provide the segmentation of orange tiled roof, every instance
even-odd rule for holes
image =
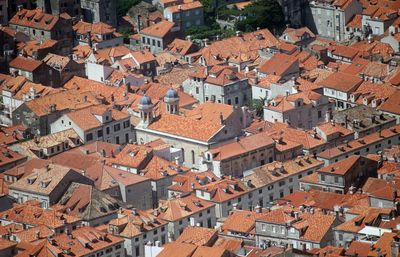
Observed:
[[[355,15],[354,15],[346,25],[348,27],[359,29],[361,29],[362,23],[362,15],[358,14],[357,14]]]
[[[299,156],[295,159],[284,162],[280,162],[276,161],[267,164],[255,169],[253,173],[245,177],[243,181],[249,181],[254,186],[258,188],[263,187],[269,184],[299,173],[312,168],[322,167],[323,163],[314,158],[307,156],[303,157]]]
[[[66,116],[71,119],[73,123],[84,131],[92,130],[101,126],[105,123],[100,121],[98,117],[103,115],[107,112],[110,112],[111,116],[111,120],[106,122],[121,121],[129,118],[129,115],[115,109],[113,109],[104,105],[98,105],[96,106],[92,106],[67,113]]]
[[[184,137],[202,141],[208,141],[225,126],[220,119],[221,113],[224,120],[228,119],[233,114],[234,110],[233,106],[216,103],[207,102],[197,106],[192,110],[187,110],[184,115],[163,114],[151,124],[148,129],[162,132]]]
[[[185,228],[181,234],[175,241],[176,242],[192,244],[199,246],[210,245],[214,242],[217,238],[218,231],[216,229],[201,227],[194,227],[190,226]]]
[[[183,40],[178,38],[175,38],[168,46],[168,50],[172,52],[173,53],[178,53],[183,56],[189,54],[190,49],[194,46],[193,42],[187,40]]]
[[[205,184],[218,180],[219,178],[215,176],[213,172],[210,171],[202,172],[189,171],[184,174],[179,174],[174,177],[172,181],[172,185],[168,186],[168,190],[172,191],[176,191],[185,193],[189,193],[194,191],[195,189],[200,187]]]
[[[164,38],[171,30],[174,26],[175,24],[172,22],[165,20],[160,22],[145,28],[140,31],[140,34],[142,34],[159,38]]]
[[[66,90],[68,91],[63,91],[49,95],[43,96],[39,98],[34,99],[25,103],[28,108],[38,116],[44,116],[50,114],[52,110],[50,106],[55,106],[56,111],[68,110],[73,110],[95,105],[100,103],[96,96],[91,92],[83,92],[81,93],[77,90]]]
[[[122,209],[119,213],[119,217],[110,221],[109,223],[109,227],[116,227],[117,229],[116,235],[118,235],[122,237],[129,238],[135,237],[145,232],[151,231],[163,226],[167,225],[167,222],[163,220],[158,217],[151,211],[146,211],[135,209],[134,210]]]
[[[181,173],[186,172],[190,169],[168,161],[162,158],[154,155],[144,168],[139,171],[140,175],[153,180],[157,180],[162,179],[168,176],[174,176]]]
[[[196,197],[193,195],[189,195],[176,198],[171,198],[167,200],[160,200],[159,205],[157,209],[157,217],[170,222],[177,221],[205,210],[213,207],[214,204]]]
[[[321,86],[341,91],[346,92],[351,92],[355,90],[360,86],[363,81],[360,77],[341,72],[337,72],[332,74],[322,81],[320,83]]]
[[[233,37],[214,42],[200,51],[201,55],[204,59],[207,65],[211,66],[224,63],[227,61],[234,62],[241,62],[254,61],[259,58],[259,50],[265,48],[273,46],[276,46],[280,43],[268,29],[264,29],[253,32],[245,33],[240,36]]]
[[[36,201],[29,201],[22,204],[16,204],[10,209],[0,213],[0,215],[3,219],[17,223],[27,224],[33,226],[44,225],[52,229],[54,229],[66,226],[66,224],[74,224],[80,221],[80,219],[72,215],[64,214],[55,210],[51,209],[44,209],[40,207],[40,203]]]
[[[363,137],[361,138],[349,141],[346,145],[340,145],[336,147],[328,149],[322,152],[317,155],[318,157],[330,159],[335,157],[336,156],[342,155],[346,153],[347,152],[354,151],[374,142],[378,142],[384,138],[392,137],[399,134],[400,132],[400,125],[398,125],[390,128],[384,129],[379,132],[374,133]]]
[[[281,53],[277,53],[270,59],[260,66],[260,67],[259,71],[266,74],[271,74],[281,76],[291,67],[294,65],[298,64],[298,60],[295,57]]]
[[[246,194],[254,189],[249,187],[243,182],[238,179],[225,177],[225,178],[209,183],[200,187],[196,190],[210,193],[210,201],[218,203],[226,202],[227,201],[245,194]]]
[[[153,149],[147,146],[143,145],[139,145],[127,144],[119,153],[114,156],[116,157],[112,157],[108,159],[108,163],[115,165],[121,165],[133,168],[137,168],[140,169],[146,166],[150,159],[152,158],[153,154]]]
[[[238,233],[251,234],[255,234],[255,220],[263,216],[263,212],[250,211],[244,210],[237,210],[232,212],[226,219],[221,227],[223,232],[227,232],[227,231],[235,233],[238,232]]]
[[[329,165],[319,169],[318,172],[327,173],[332,173],[342,175],[344,175],[351,170],[354,166],[358,164],[358,161],[363,157],[356,155],[352,155],[354,156],[350,156],[350,157],[340,161]]]
[[[203,6],[200,1],[194,1],[190,2],[177,5],[175,5],[165,8],[165,10],[167,10],[171,12],[172,13],[174,13],[182,11],[192,10],[200,8],[204,7]]]
[[[228,159],[246,153],[262,148],[267,147],[271,147],[274,145],[274,141],[269,137],[264,134],[257,134],[241,138],[234,142],[222,145],[219,147],[210,150],[210,152],[213,156],[213,160],[219,160],[219,161]]]
[[[10,19],[9,23],[12,24],[24,27],[29,27],[48,31],[52,30],[59,20],[60,16],[59,16],[48,14],[44,12],[40,9],[36,9],[32,10],[23,9],[19,11]]]
[[[34,71],[42,65],[44,63],[41,61],[36,60],[28,58],[27,58],[20,56],[16,57],[16,58],[9,62],[9,66],[12,68],[18,69],[30,72],[32,72]]]
[[[296,42],[303,40],[302,38],[305,33],[309,34],[310,39],[315,37],[315,34],[307,27],[303,27],[301,28],[296,29],[292,28],[286,28],[284,32],[283,31],[283,35],[288,35],[291,39],[292,40]]]
[[[391,95],[390,95],[386,101],[379,106],[379,110],[395,114],[400,114],[400,100],[399,102],[400,96],[400,90],[398,90]]]

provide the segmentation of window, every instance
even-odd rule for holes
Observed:
[[[114,132],[116,132],[120,130],[120,124],[115,124],[114,127]]]
[[[106,134],[109,135],[110,133],[110,127],[107,127],[106,130]]]
[[[339,177],[335,176],[334,179],[335,183],[339,183]]]
[[[321,181],[325,181],[325,175],[321,174]]]
[[[123,128],[128,128],[130,125],[130,121],[128,120],[126,121],[124,121],[123,124]]]
[[[266,224],[261,224],[261,229],[262,231],[266,231]]]
[[[161,42],[159,41],[157,41],[157,47],[161,47]]]
[[[279,184],[280,188],[281,187],[285,185],[285,181],[280,181]]]
[[[119,144],[120,142],[119,136],[116,136],[115,140],[116,144]]]
[[[92,133],[88,133],[86,136],[86,141],[90,141],[93,140],[93,134]]]
[[[135,248],[135,252],[136,256],[139,256],[140,254],[140,250],[139,246],[136,246]]]
[[[195,154],[193,150],[191,151],[192,163],[193,164],[195,164]]]
[[[103,135],[103,130],[98,130],[97,133],[97,137],[102,137]]]
[[[320,111],[318,111],[318,118],[321,118],[322,116],[322,112]]]

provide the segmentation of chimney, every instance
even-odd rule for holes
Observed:
[[[220,124],[222,125],[224,122],[224,118],[222,112],[220,114]]]

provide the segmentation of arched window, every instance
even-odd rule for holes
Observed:
[[[195,164],[195,153],[192,149],[191,154],[192,160],[192,164]]]

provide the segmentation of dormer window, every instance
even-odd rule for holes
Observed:
[[[42,188],[45,188],[50,184],[51,180],[52,179],[49,179],[41,181],[41,183],[40,183]]]
[[[27,182],[30,186],[31,185],[36,181],[37,177],[38,176],[31,176],[33,177],[29,177],[27,178]]]

